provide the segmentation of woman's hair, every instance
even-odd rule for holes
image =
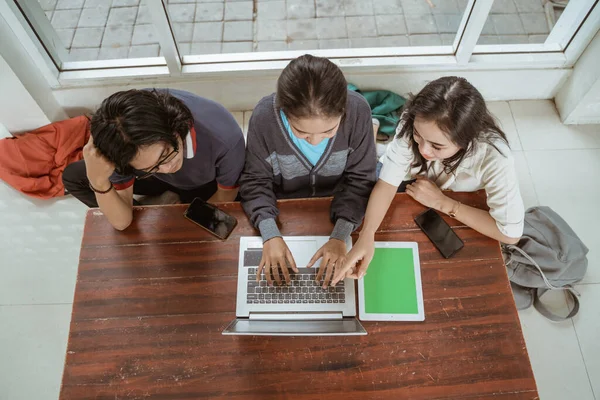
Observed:
[[[166,92],[153,90],[129,90],[115,93],[104,100],[99,108],[92,117],[90,127],[95,146],[101,154],[114,164],[118,173],[127,174],[133,172],[130,163],[142,147],[158,143],[165,143],[177,150],[179,145],[178,138],[184,140],[194,122],[191,112],[181,101]]]
[[[336,117],[344,115],[347,98],[347,82],[341,70],[332,62],[327,59],[306,54],[291,61],[282,72],[278,80],[276,98],[277,107],[281,108],[285,114],[297,118],[302,118],[318,116],[325,117]]]
[[[415,96],[411,94],[401,117],[402,127],[398,137],[406,137],[416,158],[411,167],[419,167],[421,173],[427,169],[426,161],[419,151],[418,146],[414,139],[413,130],[416,115],[429,122],[434,122],[460,150],[453,156],[442,161],[446,173],[453,173],[464,158],[474,151],[475,141],[485,142],[493,146],[496,150],[501,151],[494,145],[494,141],[498,139],[503,140],[508,146],[508,141],[504,133],[498,126],[494,118],[488,111],[484,100],[479,91],[464,78],[452,76],[440,78],[429,83]]]

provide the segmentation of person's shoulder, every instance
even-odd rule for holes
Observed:
[[[477,141],[477,148],[475,154],[475,158],[474,162],[480,165],[481,168],[496,170],[503,169],[510,167],[514,164],[514,160],[512,152],[509,145],[503,138],[496,136],[488,136],[484,140]]]
[[[347,103],[347,107],[348,111],[352,111],[368,113],[370,117],[371,111],[370,106],[365,98],[360,94],[351,90],[348,90]]]
[[[276,121],[275,114],[275,94],[271,94],[262,98],[255,106],[252,112],[250,122],[252,125],[259,124],[267,124],[272,123]]]

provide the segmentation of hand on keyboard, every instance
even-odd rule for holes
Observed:
[[[284,285],[268,286],[264,276],[259,275],[257,268],[251,267],[247,269],[248,278],[247,281],[247,296],[246,300],[247,304],[314,304],[319,303],[323,304],[340,303],[346,303],[344,281],[340,282],[334,287],[323,288],[321,284],[317,281],[314,268],[298,268],[298,272],[290,274],[292,285]],[[257,283],[256,277],[260,278]]]
[[[261,273],[264,273],[267,279],[269,287],[273,284],[271,276],[272,275],[279,286],[281,283],[280,274],[279,272],[281,271],[288,286],[291,285],[290,275],[288,270],[288,266],[291,267],[294,272],[298,272],[295,261],[285,241],[280,237],[275,237],[265,242],[263,246],[263,251],[257,274],[257,281],[260,279]]]
[[[333,274],[336,265],[340,267],[344,264],[347,251],[346,245],[343,241],[336,239],[329,239],[329,241],[318,250],[307,265],[309,269],[320,259],[322,259],[315,281],[320,284],[322,277],[323,281],[322,287],[325,288],[328,286]]]

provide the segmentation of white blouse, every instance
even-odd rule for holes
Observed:
[[[487,204],[500,232],[509,238],[519,238],[523,235],[524,217],[524,207],[520,192],[512,154],[510,149],[504,141],[500,139],[493,141],[498,150],[486,142],[476,142],[474,150],[471,154],[463,159],[453,174],[444,173],[444,165],[439,161],[427,161],[428,170],[423,174],[437,185],[440,189],[458,192],[469,192],[485,189],[487,196]],[[380,160],[383,164],[379,178],[392,185],[399,186],[402,181],[413,179],[418,175],[419,168],[410,168],[415,157],[406,137],[398,139],[399,127],[396,136]]]

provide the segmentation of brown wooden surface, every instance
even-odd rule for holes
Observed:
[[[86,219],[61,397],[65,399],[323,399],[538,399],[537,392],[518,318],[497,243],[445,216],[466,245],[450,260],[443,259],[412,219],[425,209],[405,195],[398,194],[377,235],[377,240],[419,242],[426,320],[418,323],[363,322],[369,334],[361,337],[267,337],[221,336],[221,331],[234,319],[237,281],[237,261],[240,236],[256,235],[238,204],[230,203],[220,207],[238,218],[238,226],[228,241],[221,242],[182,217],[186,206],[136,207],[133,225],[123,233],[113,229],[98,210],[90,210]],[[330,199],[280,201],[280,226],[284,235],[328,235],[333,227],[328,220]],[[486,208],[483,193],[457,193],[451,195],[468,205]]]

